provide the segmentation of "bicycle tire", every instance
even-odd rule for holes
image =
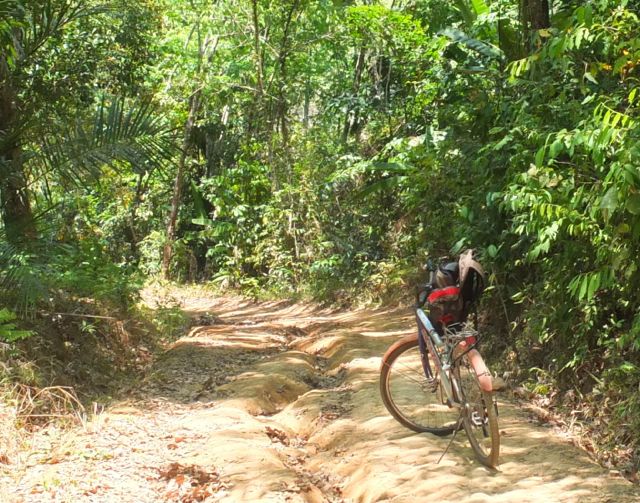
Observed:
[[[475,371],[471,365],[468,358],[464,356],[456,369],[454,378],[457,382],[457,387],[460,398],[466,409],[463,415],[463,426],[477,459],[485,466],[493,468],[497,466],[499,457],[500,439],[496,405],[493,398],[493,393],[482,390]]]
[[[429,360],[430,369],[435,377],[435,381],[429,382],[426,377],[422,366],[421,357],[417,335],[405,337],[389,347],[382,359],[380,378],[380,391],[384,405],[393,417],[402,425],[416,432],[427,432],[440,436],[449,435],[454,431],[459,419],[459,410],[446,404],[446,395],[442,388],[430,355]]]

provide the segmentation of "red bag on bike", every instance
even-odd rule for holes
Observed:
[[[458,262],[451,262],[439,267],[436,273],[433,286],[436,287],[427,298],[427,305],[429,309],[429,318],[438,332],[442,335],[445,326],[464,322],[477,303],[484,290],[485,283],[484,270],[477,260],[473,250],[467,250],[460,255]]]
[[[437,331],[441,334],[446,326],[463,321],[463,300],[460,294],[460,288],[456,286],[449,286],[444,288],[440,288],[433,290],[427,299],[427,305],[429,309],[429,317]]]

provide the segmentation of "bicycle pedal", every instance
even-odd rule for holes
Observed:
[[[487,424],[488,422],[486,415],[482,415],[476,411],[473,411],[470,416],[472,424],[477,427],[481,427]]]

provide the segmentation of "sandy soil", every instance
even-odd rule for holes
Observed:
[[[465,436],[460,433],[442,462],[435,464],[450,440],[404,430],[384,409],[378,391],[380,357],[391,343],[412,331],[412,319],[408,310],[331,312],[304,305],[280,303],[256,303],[234,298],[202,298],[183,298],[184,309],[207,325],[195,327],[160,356],[127,400],[99,412],[81,428],[59,435],[44,431],[32,440],[36,448],[24,462],[5,465],[0,473],[0,502],[181,502],[204,501],[241,502],[422,502],[640,502],[640,488],[601,468],[554,429],[535,424],[511,402],[500,401],[501,463],[498,470],[488,470],[475,461]]]

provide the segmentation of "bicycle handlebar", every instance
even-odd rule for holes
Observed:
[[[436,278],[437,264],[432,258],[428,258],[426,263],[423,268],[430,273],[428,283],[419,287],[416,292],[416,302],[415,307],[418,308],[424,306],[428,296],[435,287]],[[437,263],[441,263],[449,259],[447,257],[440,257]]]
[[[418,288],[416,292],[416,302],[414,307],[417,308],[423,307],[426,302],[429,295],[433,289],[432,283],[428,283]]]

